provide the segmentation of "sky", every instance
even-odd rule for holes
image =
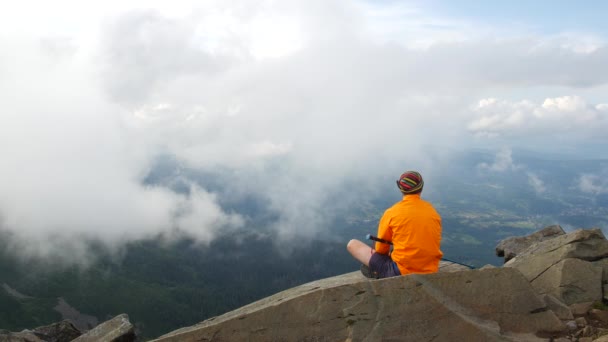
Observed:
[[[585,158],[608,158],[608,123],[608,27],[601,15],[608,10],[606,2],[541,1],[536,2],[304,0],[272,1],[36,1],[0,2],[0,227],[14,238],[14,249],[31,256],[67,255],[72,261],[87,255],[81,240],[95,237],[115,249],[130,241],[159,235],[190,235],[205,245],[220,233],[247,227],[248,217],[223,205],[216,190],[176,173],[188,191],[176,192],[169,186],[144,182],[161,156],[170,156],[185,168],[224,176],[222,186],[235,197],[262,196],[279,218],[272,228],[280,241],[311,237],[326,225],[324,211],[332,193],[353,183],[372,192],[374,181],[392,179],[406,169],[418,169],[431,181],[441,160],[454,149],[487,148],[496,152],[497,164],[485,167],[493,171],[518,148]],[[580,180],[582,188],[597,194],[608,191],[601,174],[587,174]],[[543,191],[542,179],[529,173],[530,184]],[[428,147],[444,152],[429,157]]]

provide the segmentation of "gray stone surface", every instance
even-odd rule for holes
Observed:
[[[46,342],[69,342],[77,338],[82,334],[70,321],[66,320],[60,322],[40,327],[33,329],[34,334],[35,333]]]
[[[544,228],[530,235],[519,237],[512,237],[502,240],[496,247],[496,255],[500,257],[504,257],[504,261],[507,262],[518,254],[530,247],[532,244],[549,239],[553,238],[560,235],[564,235],[565,233],[561,226],[557,225],[553,225]]]
[[[590,262],[578,259],[569,258],[563,260],[552,266],[533,280],[531,282],[532,286],[541,294],[550,294],[557,298],[562,302],[568,305],[576,303],[599,301],[602,299],[602,282],[601,284],[602,271],[601,267],[595,266]]]
[[[41,339],[32,332],[30,331],[24,331],[19,333],[11,332],[0,334],[0,342],[46,342]]]
[[[592,308],[593,302],[580,302],[582,303],[577,303],[569,305],[569,307],[574,316],[581,316],[586,315],[591,308]]]
[[[548,309],[554,312],[557,317],[562,320],[573,320],[574,317],[569,307],[565,304],[555,297],[549,294],[546,294],[541,297],[547,306]]]
[[[608,324],[608,311],[596,309],[591,309],[589,312],[589,316],[594,320],[602,322],[604,324]]]
[[[587,322],[585,318],[583,317],[578,317],[575,319],[575,323],[576,321],[578,327],[581,328],[587,326]]]
[[[77,342],[122,342],[135,341],[136,338],[133,325],[129,321],[127,314],[121,314],[108,321],[105,322],[72,341]]]
[[[608,283],[608,258],[604,258],[593,262],[596,266],[602,267],[603,272],[602,273],[602,279],[603,283]]]
[[[574,331],[578,329],[578,327],[577,323],[573,320],[567,322],[566,325],[569,331]]]
[[[522,275],[516,270],[508,268],[491,269],[405,276],[377,280],[365,279],[357,272],[309,283],[277,294],[194,326],[181,329],[160,337],[157,341],[287,341],[356,341],[369,340],[454,341],[466,336],[466,341],[531,341],[540,340],[533,335],[541,331],[555,333],[563,331],[566,327],[545,304]]]
[[[583,260],[592,261],[598,260],[608,256],[608,243],[600,229],[581,230],[576,231],[534,244],[511,260],[503,266],[516,268],[531,282],[547,270],[552,266],[567,258],[575,258]]]
[[[438,272],[453,272],[470,270],[470,268],[463,265],[458,264],[451,262],[443,260],[441,260],[439,265],[439,269]]]

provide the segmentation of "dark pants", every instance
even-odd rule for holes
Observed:
[[[374,252],[371,257],[369,263],[369,267],[372,274],[378,278],[385,278],[389,277],[400,276],[401,274],[397,265],[391,258],[391,257],[387,255]]]

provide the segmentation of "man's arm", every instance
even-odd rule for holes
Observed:
[[[384,240],[388,241],[392,241],[392,231],[390,228],[390,217],[386,211],[382,217],[379,223],[377,237]],[[390,245],[385,243],[375,242],[375,249],[377,253],[384,254],[389,254],[390,249]]]

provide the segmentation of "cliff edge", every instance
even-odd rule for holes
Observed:
[[[598,338],[608,331],[589,324],[593,303],[601,303],[608,272],[608,243],[600,229],[574,231],[568,234],[548,234],[518,241],[517,253],[509,252],[509,261],[502,267],[487,267],[477,270],[469,270],[461,266],[444,262],[439,273],[422,275],[416,274],[385,279],[368,279],[355,272],[313,282],[284,291],[223,315],[209,319],[193,326],[180,329],[159,337],[156,341],[373,341],[381,340],[442,341],[466,340],[471,341],[577,341],[581,338]]]

